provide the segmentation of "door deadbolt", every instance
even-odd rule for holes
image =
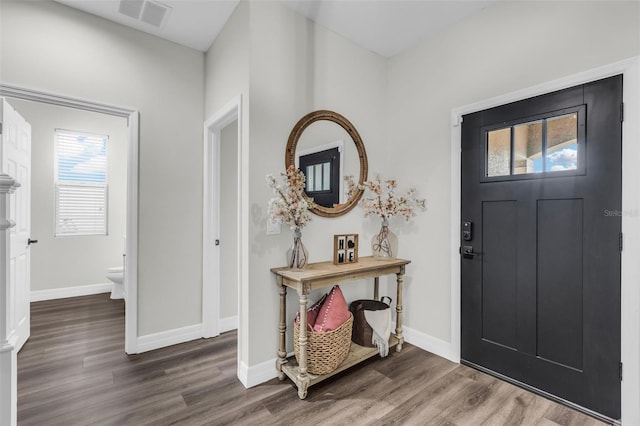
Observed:
[[[462,225],[462,237],[464,241],[471,241],[473,237],[472,232],[472,222],[470,221],[464,221]]]

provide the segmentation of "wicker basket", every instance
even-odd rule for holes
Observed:
[[[335,330],[324,332],[319,332],[307,330],[308,343],[307,344],[307,371],[314,374],[326,374],[331,372],[337,368],[346,358],[350,349],[353,319],[351,313],[349,319]],[[299,364],[299,325],[294,320],[294,351],[296,359]]]

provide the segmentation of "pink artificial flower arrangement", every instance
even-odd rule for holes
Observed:
[[[383,180],[378,173],[373,181],[365,181],[362,186],[355,183],[352,176],[345,176],[350,194],[357,188],[363,189],[365,192],[360,202],[363,208],[365,216],[373,215],[378,216],[385,220],[398,215],[403,216],[406,222],[416,214],[416,209],[424,210],[426,207],[426,199],[416,197],[416,188],[410,189],[402,195],[396,195],[397,183],[395,179]]]
[[[267,175],[267,185],[272,188],[276,196],[269,201],[268,211],[271,218],[278,223],[287,223],[293,230],[302,228],[312,219],[308,210],[314,206],[313,201],[304,195],[305,185],[305,175],[291,164],[286,171],[280,173],[281,179],[279,183],[273,175]]]

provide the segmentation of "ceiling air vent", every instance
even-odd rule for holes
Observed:
[[[119,12],[125,15],[135,19],[139,19],[140,15],[144,2],[143,0],[122,0],[119,5]]]
[[[121,0],[119,6],[119,12],[127,16],[153,26],[161,28],[171,8],[158,2],[149,0]]]
[[[165,18],[170,10],[169,7],[157,2],[151,1],[146,1],[143,10],[142,9],[141,21],[157,27],[161,27],[163,23]]]

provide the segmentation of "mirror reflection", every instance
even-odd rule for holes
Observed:
[[[306,128],[299,140],[296,152],[296,165],[306,176],[306,192],[309,197],[313,198],[315,203],[323,207],[332,208],[347,201],[347,194],[344,177],[348,175],[355,176],[359,175],[359,164],[356,146],[351,137],[342,127],[332,121],[316,121]]]

